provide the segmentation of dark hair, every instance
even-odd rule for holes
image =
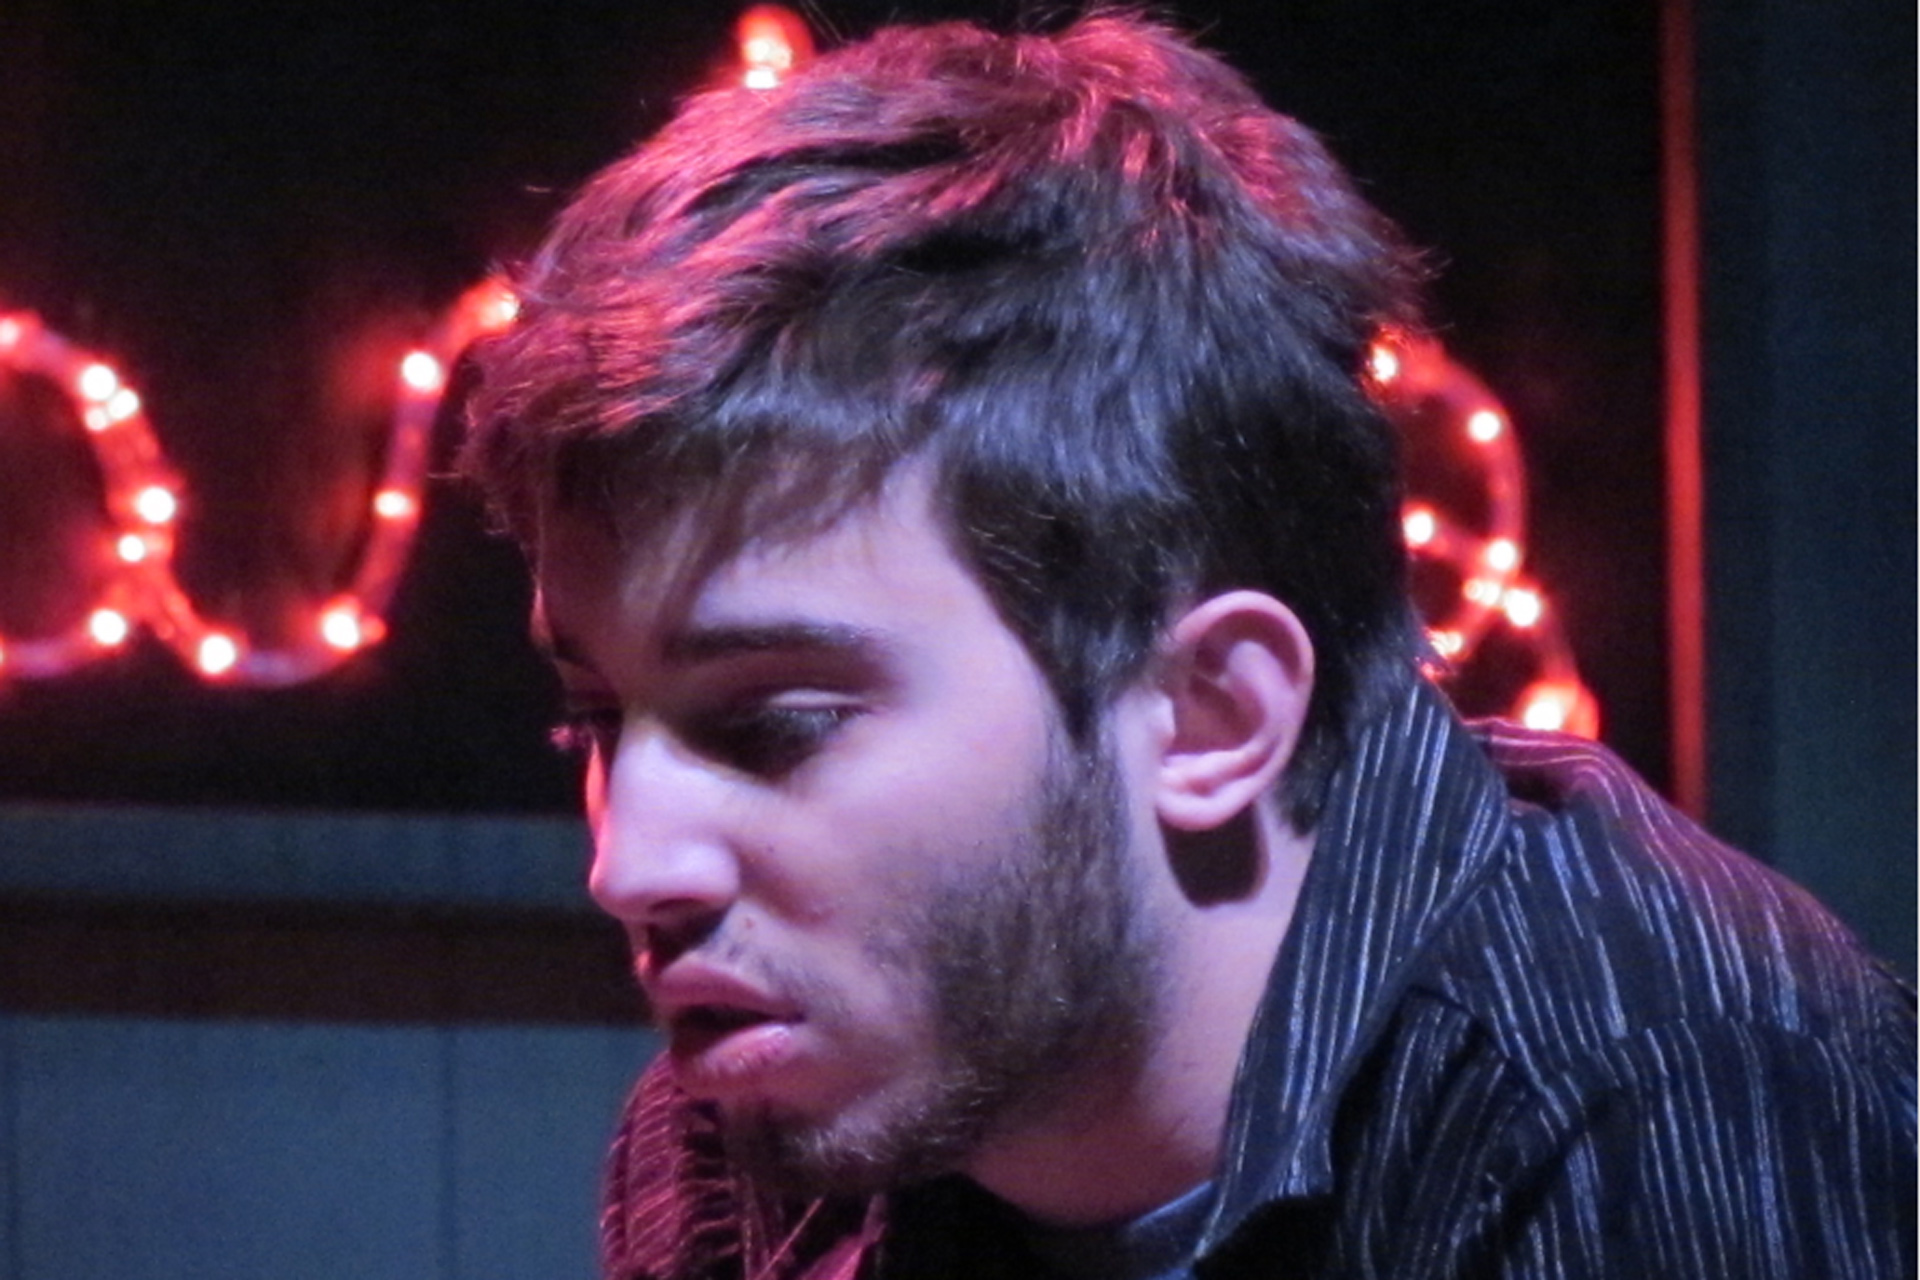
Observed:
[[[514,531],[530,539],[542,506],[596,514],[633,537],[690,503],[708,503],[718,535],[739,542],[795,520],[825,521],[873,494],[904,460],[926,461],[957,548],[1048,676],[1072,732],[1084,741],[1112,697],[1143,672],[1177,603],[1234,586],[1266,590],[1296,610],[1316,647],[1316,686],[1304,735],[1280,790],[1290,821],[1309,829],[1349,729],[1381,695],[1411,678],[1417,633],[1407,599],[1393,432],[1364,390],[1361,365],[1381,324],[1411,322],[1418,265],[1307,129],[1265,107],[1239,76],[1165,27],[1106,12],[1051,35],[995,35],[965,24],[892,29],[818,60],[772,91],[722,90],[694,98],[653,141],[599,175],[561,217],[526,278],[521,322],[484,352],[466,464]]]

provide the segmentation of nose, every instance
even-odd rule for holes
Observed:
[[[587,809],[595,848],[588,886],[598,906],[627,925],[630,933],[654,953],[668,945],[684,950],[716,925],[740,892],[740,870],[727,820],[727,780],[657,728],[628,724],[609,758],[597,751],[587,773]]]

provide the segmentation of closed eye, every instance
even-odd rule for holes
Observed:
[[[682,731],[690,746],[718,762],[745,773],[774,781],[787,776],[825,747],[844,725],[860,713],[857,706],[837,701],[817,705],[755,702],[693,719]]]

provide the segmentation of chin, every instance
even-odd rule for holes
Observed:
[[[782,1192],[811,1196],[869,1195],[943,1175],[960,1168],[980,1145],[985,1124],[965,1098],[937,1089],[932,1095],[913,1098],[868,1098],[827,1117],[802,1116],[767,1105],[730,1108],[723,1113],[723,1129],[730,1157],[760,1184]]]

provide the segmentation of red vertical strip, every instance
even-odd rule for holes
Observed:
[[[1664,295],[1669,646],[1673,800],[1688,813],[1703,817],[1706,806],[1705,628],[1701,421],[1700,253],[1693,14],[1690,0],[1666,0],[1662,7],[1662,175],[1664,218]]]

